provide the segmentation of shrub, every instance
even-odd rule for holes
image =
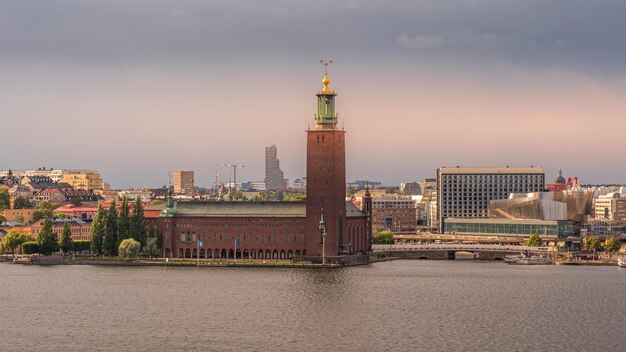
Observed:
[[[30,242],[26,242],[21,245],[21,253],[24,254],[32,254],[39,253],[39,246],[38,242],[34,241],[28,241]]]
[[[89,251],[91,246],[91,241],[89,240],[77,240],[73,241],[73,251],[76,252]]]
[[[388,231],[383,231],[381,232],[373,235],[372,238],[372,243],[375,244],[393,244],[394,242],[393,235],[394,234]]]
[[[119,256],[128,260],[133,259],[131,258],[136,258],[139,252],[141,247],[139,242],[131,238],[132,239],[126,239],[121,242],[118,250]]]

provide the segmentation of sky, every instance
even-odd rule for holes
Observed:
[[[319,59],[335,60],[329,68],[330,86],[336,90],[340,125],[347,130],[347,178],[379,180],[388,185],[434,177],[439,166],[542,166],[549,181],[561,167],[566,177],[578,176],[583,183],[625,183],[626,81],[626,1],[540,0],[287,1],[113,0],[101,1],[67,0],[46,1],[6,0],[0,2],[0,123],[3,133],[0,169],[31,169],[40,167],[97,169],[113,188],[148,186],[157,187],[167,183],[169,170],[195,170],[196,185],[211,186],[217,171],[227,183],[231,171],[217,163],[238,163],[247,166],[237,171],[238,181],[264,179],[264,146],[276,145],[284,175],[292,180],[305,176],[305,130],[313,121],[316,92],[322,88],[323,69]]]

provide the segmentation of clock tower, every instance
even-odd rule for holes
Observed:
[[[342,253],[342,247],[346,226],[346,212],[345,189],[346,185],[345,166],[345,131],[337,129],[337,115],[335,111],[335,99],[337,94],[328,87],[330,82],[327,72],[327,67],[330,62],[322,62],[326,68],[323,80],[323,89],[316,94],[317,100],[317,112],[314,117],[315,127],[307,129],[307,187],[305,236],[307,256],[322,257],[322,243],[325,242],[325,256],[336,256]],[[322,241],[320,223],[322,219],[325,226],[326,240]]]

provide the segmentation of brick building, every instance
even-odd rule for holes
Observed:
[[[323,80],[324,87],[317,95],[317,113],[315,117],[315,128],[307,130],[307,199],[303,202],[180,202],[175,205],[171,196],[158,217],[148,219],[149,226],[163,235],[164,243],[162,254],[169,257],[191,257],[195,256],[215,258],[233,257],[267,259],[302,257],[316,261],[324,254],[332,260],[341,261],[349,255],[371,251],[371,225],[369,215],[371,211],[371,196],[366,198],[363,212],[353,204],[345,201],[345,131],[337,128],[337,115],[335,111],[335,92],[328,88],[329,80],[326,74]],[[205,245],[198,251],[198,241]],[[322,240],[321,232],[326,232],[326,239]],[[146,210],[148,215],[155,207]]]

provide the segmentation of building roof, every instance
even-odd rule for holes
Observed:
[[[439,167],[438,171],[439,173],[448,174],[543,174],[544,172],[543,168],[531,166],[532,167],[463,167],[445,167]]]
[[[306,203],[303,201],[284,201],[250,202],[246,201],[238,202],[201,202],[194,201],[190,202],[178,202],[174,208],[175,216],[184,217],[306,217]],[[347,200],[346,205],[346,216],[350,217],[367,216],[351,202]],[[146,210],[164,210],[167,204],[161,203],[156,205],[147,207]]]

